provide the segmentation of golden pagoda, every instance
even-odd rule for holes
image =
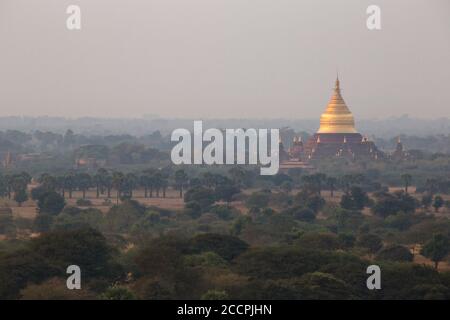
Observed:
[[[340,82],[338,77],[335,84],[334,93],[325,111],[321,116],[320,121],[320,127],[317,133],[357,133],[353,116],[342,97],[340,87]]]
[[[361,157],[376,159],[383,155],[378,149],[373,142],[364,137],[356,130],[354,118],[351,112],[342,97],[339,78],[337,77],[335,83],[334,91],[325,111],[321,116],[319,130],[307,141],[302,158],[307,159],[329,158],[334,156],[354,158]]]

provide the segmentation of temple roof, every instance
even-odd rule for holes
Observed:
[[[354,120],[353,116],[342,97],[340,87],[340,82],[338,77],[335,84],[334,93],[330,100],[327,107],[325,111],[321,116],[320,123],[320,127],[317,133],[357,133],[355,126]]]

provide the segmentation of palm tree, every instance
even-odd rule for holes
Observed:
[[[405,188],[405,192],[408,193],[408,187],[409,187],[412,180],[412,176],[409,174],[405,174],[401,175],[401,180],[402,178]]]
[[[47,173],[43,173],[39,178],[38,181],[45,190],[50,191],[55,191],[57,187],[57,179],[53,176]]]
[[[113,179],[111,175],[109,174],[103,178],[103,184],[107,191],[107,197],[110,198],[111,198],[111,190],[113,187]]]
[[[6,193],[8,197],[8,199],[11,199],[12,185],[12,176],[10,175],[6,175],[4,176],[6,187]]]
[[[57,176],[56,179],[56,184],[59,191],[60,189],[61,194],[64,199],[65,195],[65,176],[61,175],[63,176]]]
[[[233,166],[229,171],[229,173],[233,181],[234,185],[241,186],[243,183],[245,179],[246,173],[244,169],[242,167],[238,166]]]
[[[96,186],[96,198],[99,198],[101,185],[102,185],[102,178],[98,173],[94,175],[93,178],[94,185]]]
[[[0,175],[0,197],[5,197],[3,196],[7,195],[7,187],[6,180],[4,176]]]
[[[203,180],[206,187],[211,188],[215,185],[215,179],[216,181],[214,174],[211,173],[211,172],[207,172],[203,174]],[[180,169],[175,174],[175,180],[177,179],[176,174],[180,171],[182,171],[184,174],[184,170]]]
[[[335,188],[337,183],[337,178],[333,177],[328,177],[326,181],[328,187],[330,191],[330,196],[333,197],[334,195]]]
[[[161,173],[160,172],[156,172],[153,176],[152,178],[153,182],[152,184],[155,189],[156,193],[156,197],[159,198],[159,196],[160,190],[162,186],[162,182],[163,178]]]
[[[75,175],[71,172],[64,176],[64,185],[67,190],[68,188],[69,195],[69,199],[71,199],[73,190],[76,185],[75,181],[76,183]]]
[[[116,189],[117,195],[116,193],[116,198],[117,204],[119,203],[119,199],[121,194],[125,178],[124,177],[123,173],[119,172],[114,172],[112,176],[112,186]]]
[[[313,180],[316,186],[317,191],[320,196],[322,191],[323,185],[326,181],[327,177],[325,174],[321,173],[317,173],[313,175]]]
[[[148,196],[148,194],[149,178],[147,174],[144,173],[140,175],[139,179],[139,183],[144,189],[144,198],[147,198]]]
[[[179,190],[179,194],[180,198],[183,198],[183,189],[186,184],[187,184],[188,180],[188,176],[184,170],[182,169],[175,171],[175,182],[176,188],[180,189]]]
[[[138,182],[138,178],[135,174],[131,173],[128,173],[125,177],[125,183],[126,189],[129,194],[130,198],[134,197],[133,196],[133,191],[136,186],[137,186]]]
[[[87,190],[91,187],[92,183],[92,179],[90,175],[87,173],[81,173],[77,175],[76,176],[76,183],[79,189],[82,191],[83,195],[83,200],[86,196],[86,190]]]
[[[166,198],[166,192],[168,185],[168,179],[164,177],[162,177],[161,182],[161,186],[163,194],[163,198]]]
[[[316,193],[321,194],[322,186],[326,178],[326,174],[317,173],[312,175],[307,176],[303,176],[303,178],[302,179],[305,185],[306,189],[310,190]]]
[[[100,194],[103,195],[105,190],[106,187],[107,189],[107,180],[109,176],[110,178],[108,170],[103,168],[99,168],[97,172],[98,177],[99,175],[100,183]]]

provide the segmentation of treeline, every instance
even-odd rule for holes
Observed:
[[[113,147],[122,144],[142,145],[164,150],[169,148],[170,144],[170,139],[161,135],[159,131],[139,137],[127,134],[115,135],[93,135],[75,134],[70,128],[65,134],[61,134],[52,132],[38,130],[32,133],[27,133],[15,130],[0,131],[0,152],[24,153],[41,152],[47,152],[60,153],[61,151],[74,150],[80,147],[88,145],[99,145]]]

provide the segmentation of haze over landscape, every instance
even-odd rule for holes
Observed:
[[[344,98],[357,119],[398,117],[406,114],[414,118],[446,118],[450,116],[447,96],[450,91],[450,22],[448,15],[450,4],[447,0],[426,1],[412,0],[342,1],[198,0],[187,1],[175,0],[128,1],[108,0],[37,1],[1,0],[0,9],[0,116],[15,116],[112,117],[131,118],[151,114],[174,118],[259,118],[318,119],[329,99],[337,68],[340,74]],[[69,4],[78,4],[82,10],[82,31],[68,31],[65,26],[66,9]],[[369,31],[366,27],[366,7],[375,3],[382,8],[382,31]]]

